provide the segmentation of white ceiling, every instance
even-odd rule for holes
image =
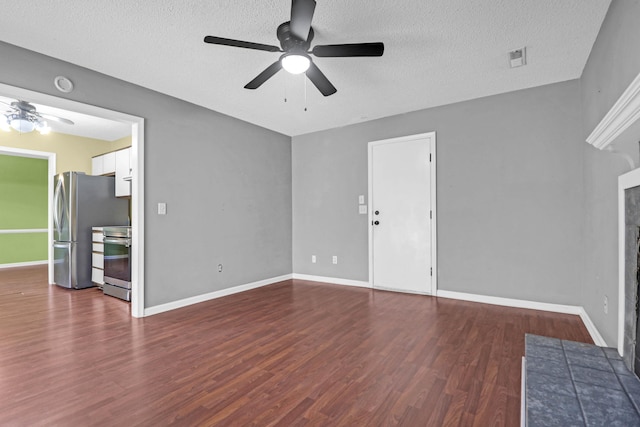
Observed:
[[[385,45],[384,57],[377,58],[313,58],[315,62],[339,91],[325,99],[308,80],[305,99],[305,78],[281,71],[257,90],[247,90],[242,87],[279,57],[277,53],[205,44],[203,38],[208,35],[279,45],[275,32],[279,24],[290,19],[290,0],[137,0],[61,0],[48,2],[23,0],[3,9],[0,19],[0,40],[77,64],[256,124],[292,136],[436,106],[580,77],[611,0],[372,0],[368,1],[318,0],[313,22],[316,35],[312,45],[382,41]],[[507,51],[527,47],[527,66],[513,69],[508,68]]]
[[[109,141],[113,141],[132,134],[131,125],[107,119],[56,108],[25,100],[33,105],[38,113],[51,115],[71,120],[75,124],[71,125],[51,120],[46,120],[47,124],[51,127],[52,132],[67,134]],[[13,110],[2,104],[10,104],[17,100],[14,98],[9,98],[4,96],[0,96],[0,113],[9,112]]]

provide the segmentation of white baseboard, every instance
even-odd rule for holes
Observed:
[[[144,309],[144,317],[184,307],[198,303],[226,296],[286,280],[293,279],[367,288],[372,288],[368,282],[322,276],[293,273],[242,285],[155,306]],[[596,345],[608,346],[583,307],[579,306],[556,304],[481,295],[442,290],[438,290],[436,296],[438,297],[511,307],[537,310],[576,315],[580,317]],[[36,265],[32,263],[20,263],[20,265],[0,265],[0,269],[9,266]],[[36,264],[47,264],[46,260]]]
[[[437,290],[437,297],[447,298],[497,305],[546,311],[568,314],[579,315],[583,311],[582,307],[578,306],[554,304],[507,298],[481,295],[441,290]]]
[[[265,286],[282,281],[292,279],[292,274],[288,274],[272,278],[266,279],[213,292],[163,304],[146,308],[144,310],[144,316],[149,316],[180,308],[206,301],[230,295]]]
[[[526,389],[527,391],[526,384],[526,359],[523,355],[521,366],[521,414],[520,421],[521,419],[520,426],[522,427],[526,427]]]
[[[292,275],[294,279],[310,281],[327,283],[340,285],[360,287],[371,288],[371,286],[368,282],[330,277],[318,276],[302,274],[295,273]]]
[[[49,262],[47,260],[43,260],[41,261],[35,261],[16,263],[0,264],[0,269],[18,267],[32,266],[39,265],[45,265]]]
[[[603,347],[607,347],[607,343],[597,329],[595,325],[592,321],[583,307],[580,307],[581,310],[579,314],[582,320],[590,334],[595,344]]]
[[[438,290],[437,297],[439,297],[483,303],[504,306],[537,310],[576,315],[580,316],[591,337],[596,345],[603,346],[607,346],[605,341],[595,326],[582,306],[565,305],[506,298],[480,295],[450,291]]]

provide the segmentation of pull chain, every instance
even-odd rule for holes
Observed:
[[[287,103],[287,99],[288,79],[285,78],[284,81],[284,102]]]
[[[304,78],[304,110],[306,113],[307,109],[307,80],[308,79]],[[306,75],[305,76],[306,78]]]

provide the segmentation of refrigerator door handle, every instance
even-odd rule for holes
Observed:
[[[54,193],[54,213],[53,211],[54,219],[54,224],[55,228],[59,236],[62,231],[62,221],[64,221],[66,206],[63,205],[66,203],[64,181],[61,176],[57,182],[56,187]]]
[[[54,203],[53,216],[54,226],[59,235],[60,231],[59,220],[59,194],[61,182],[61,179],[57,179],[56,186],[54,192],[54,198],[53,205]]]
[[[53,246],[54,248],[58,248],[65,249],[70,247],[71,246],[71,242],[54,242]]]

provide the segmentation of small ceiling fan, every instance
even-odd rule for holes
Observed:
[[[317,45],[309,50],[314,33],[311,23],[316,5],[316,0],[292,0],[291,19],[279,25],[276,33],[281,47],[263,44],[211,36],[205,36],[204,42],[214,44],[274,52],[283,52],[279,60],[273,63],[245,86],[246,89],[256,89],[283,68],[293,74],[305,73],[308,78],[325,97],[334,94],[337,90],[314,63],[309,55],[313,55],[317,57],[369,57],[382,56],[384,49],[384,44],[380,42],[330,45]]]
[[[46,120],[50,120],[71,125],[75,124],[71,120],[48,114],[44,114],[37,112],[36,107],[28,102],[20,100],[16,100],[10,104],[0,101],[0,104],[4,105],[8,107],[7,111],[3,113],[4,117],[0,116],[0,129],[8,131],[12,128],[22,133],[27,133],[36,130],[42,134],[46,134],[50,132],[51,128],[47,124]]]

